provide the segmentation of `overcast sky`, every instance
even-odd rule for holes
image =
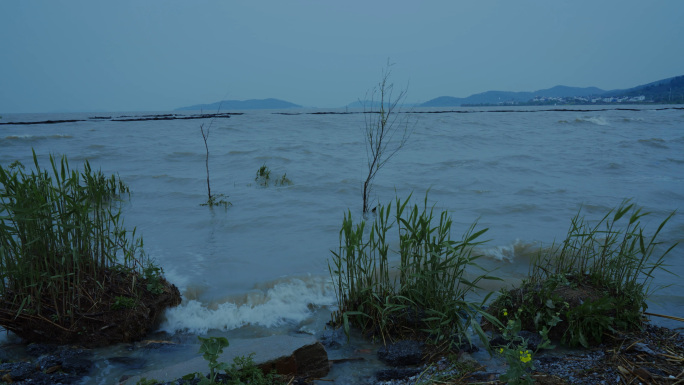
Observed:
[[[392,81],[399,86],[408,86],[407,102],[424,102],[442,95],[462,97],[489,90],[532,91],[559,85],[620,89],[684,74],[684,0],[568,0],[467,1],[447,0],[346,0],[342,1],[306,0],[105,0],[0,0],[0,112],[113,111],[156,111],[228,99],[236,100],[277,98],[310,107],[336,108],[363,98],[367,90],[376,84],[388,59],[392,62]]]

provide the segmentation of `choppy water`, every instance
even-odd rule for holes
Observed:
[[[46,166],[48,154],[66,154],[73,168],[86,160],[106,173],[117,173],[131,186],[132,200],[125,208],[125,223],[144,237],[145,249],[164,269],[168,278],[181,289],[185,303],[169,312],[161,329],[181,338],[207,332],[238,336],[265,335],[308,325],[312,330],[323,326],[312,314],[324,314],[335,299],[328,285],[328,258],[337,245],[343,213],[348,209],[360,219],[362,182],[366,163],[363,135],[364,114],[332,115],[282,115],[267,111],[251,111],[227,119],[124,122],[90,120],[76,123],[0,126],[0,163],[5,165],[17,159],[30,166],[32,147]],[[485,109],[460,109],[469,113],[411,114],[418,121],[406,146],[377,176],[373,199],[385,203],[413,192],[417,204],[429,189],[429,203],[453,213],[455,238],[477,220],[480,228],[488,227],[485,266],[498,269],[508,286],[526,275],[529,258],[539,244],[548,245],[563,238],[573,217],[581,206],[589,218],[597,218],[629,197],[650,212],[653,227],[672,211],[684,209],[684,109],[659,109],[654,106],[625,110],[550,111],[540,108],[503,112]],[[673,285],[653,295],[649,311],[683,317],[684,313],[684,288],[679,277],[659,273],[656,283]],[[205,148],[198,126],[211,124],[209,140],[212,192],[226,194],[233,206],[226,210],[199,206],[206,198]],[[254,181],[256,170],[265,163],[276,177],[286,173],[293,186],[263,188]],[[0,122],[87,118],[99,114],[4,114]],[[684,240],[684,217],[680,212],[665,228],[662,239],[666,244]],[[670,270],[684,276],[683,246],[669,255]],[[655,318],[659,324],[678,326]]]

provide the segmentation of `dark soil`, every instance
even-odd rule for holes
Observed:
[[[535,370],[529,373],[535,384],[552,385],[637,384],[665,385],[684,384],[684,335],[680,331],[648,325],[643,330],[626,334],[618,334],[606,339],[603,344],[589,349],[577,349],[567,352],[552,350],[538,352],[533,359]],[[376,380],[367,383],[379,385],[403,385],[414,384],[420,379],[427,383],[434,383],[455,385],[462,384],[483,384],[500,385],[505,384],[498,380],[501,373],[494,373],[468,357],[455,366],[449,359],[441,358],[419,368],[419,374],[411,373],[402,378],[384,378],[380,375],[376,375]],[[463,371],[456,368],[470,366],[475,371]]]
[[[13,298],[10,292],[0,300],[0,324],[28,342],[78,345],[86,347],[96,347],[140,340],[158,325],[159,317],[166,308],[176,306],[181,302],[179,290],[161,277],[162,294],[155,294],[146,287],[149,282],[136,273],[125,273],[109,269],[99,283],[94,280],[83,282],[80,288],[80,311],[70,316],[62,314],[58,317],[58,313],[52,304],[42,303],[40,315],[23,312],[17,316],[17,305],[5,298]],[[117,298],[132,298],[136,300],[132,307],[117,306]],[[103,283],[106,290],[101,290],[99,284]]]
[[[618,384],[680,384],[684,383],[684,335],[678,331],[649,325],[642,331],[618,335],[596,347],[557,357],[542,353],[535,360],[535,380],[541,384]]]

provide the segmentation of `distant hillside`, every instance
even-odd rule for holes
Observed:
[[[607,92],[602,96],[611,97],[629,97],[644,96],[646,100],[656,103],[680,103],[684,102],[684,75],[665,79],[628,89],[624,90],[615,90]]]
[[[262,109],[278,109],[301,108],[302,106],[282,100],[271,98],[267,99],[235,100],[226,100],[209,104],[201,104],[178,108],[175,110],[179,111],[183,110],[208,111],[247,110]]]
[[[446,96],[436,98],[419,105],[421,107],[447,107],[480,104],[492,104],[525,103],[536,97],[566,97],[591,96],[603,94],[605,91],[595,87],[584,87],[586,88],[562,86],[560,85],[552,88],[529,92],[489,91],[472,95],[465,98],[461,98]]]
[[[557,86],[552,88],[528,92],[489,91],[472,95],[465,98],[442,96],[423,103],[418,107],[451,107],[469,105],[498,105],[581,104],[632,103],[684,103],[684,76],[677,76],[638,86],[630,89],[605,91],[595,87],[589,87],[581,88],[577,87]]]

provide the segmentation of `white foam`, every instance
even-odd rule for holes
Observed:
[[[534,255],[536,255],[539,251],[540,244],[536,242],[527,242],[517,239],[510,245],[502,245],[489,248],[483,250],[483,254],[487,257],[500,261],[514,262],[518,259],[525,258],[529,258]]]
[[[513,245],[509,245],[505,246],[501,245],[497,246],[483,250],[483,254],[488,257],[495,259],[495,260],[512,262],[515,258],[515,251]]]
[[[609,123],[604,117],[600,116],[588,117],[590,116],[586,116],[584,117],[578,118],[577,117],[575,121],[579,123],[585,122],[594,124],[602,126],[606,126],[610,124]]]
[[[313,314],[310,305],[317,306],[327,306],[333,304],[335,299],[329,280],[307,277],[309,278],[292,278],[276,283],[271,287],[264,290],[254,290],[242,298],[217,304],[208,304],[193,300],[186,301],[179,306],[168,310],[166,314],[166,319],[161,326],[161,330],[173,333],[179,331],[183,331],[199,334],[203,334],[212,329],[225,330],[232,330],[248,324],[270,327],[277,326],[285,322],[302,322]]]

